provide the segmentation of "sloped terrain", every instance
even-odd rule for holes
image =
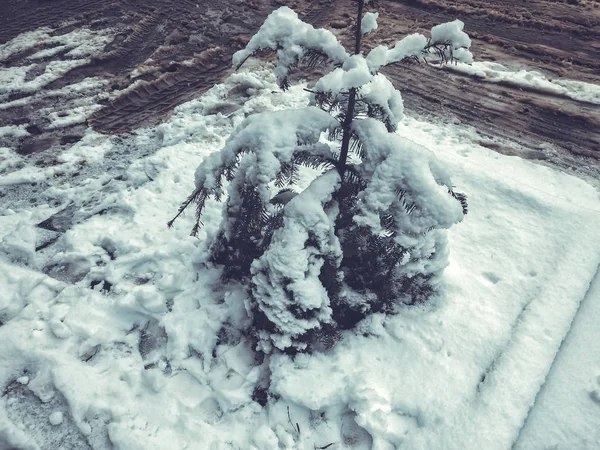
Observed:
[[[102,133],[127,133],[141,126],[162,121],[175,106],[203,93],[230,72],[230,57],[251,35],[270,11],[279,5],[286,4],[299,11],[300,15],[315,25],[333,27],[345,40],[351,30],[353,12],[351,2],[346,0],[296,1],[275,0],[232,1],[217,5],[206,1],[168,1],[154,2],[131,0],[116,2],[9,0],[3,2],[0,20],[0,44],[24,32],[46,25],[55,34],[63,34],[81,27],[111,30],[112,38],[84,64],[74,67],[41,89],[56,90],[97,77],[101,80],[99,106],[86,114],[90,126]],[[421,66],[406,66],[388,70],[388,74],[402,91],[408,111],[472,125],[482,134],[482,144],[498,151],[551,162],[573,171],[596,176],[600,143],[600,113],[598,105],[508,83],[492,84],[473,76]],[[387,0],[379,2],[378,8],[382,14],[380,30],[367,40],[366,48],[382,42],[389,43],[411,32],[424,31],[437,23],[460,18],[474,41],[474,53],[478,61],[498,61],[515,69],[543,70],[547,75],[594,83],[600,82],[600,45],[600,8],[598,3],[586,0],[540,0],[524,4],[516,0],[488,1]],[[35,113],[48,106],[48,99],[39,94],[10,92],[0,110],[0,124],[32,126],[34,136],[20,137],[20,153],[29,154],[76,141],[81,133],[80,127],[53,129]],[[0,58],[2,68],[12,68],[30,64],[32,54],[53,47],[34,46]],[[514,146],[494,142],[494,136],[519,144]],[[35,63],[39,64],[60,56],[59,52]]]

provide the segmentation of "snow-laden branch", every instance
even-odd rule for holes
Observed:
[[[434,26],[431,30],[431,38],[427,39],[423,34],[411,34],[398,41],[393,48],[381,45],[370,51],[366,58],[371,71],[375,72],[387,65],[412,57],[423,59],[429,54],[430,49],[441,49],[444,53],[445,59],[449,60],[454,59],[466,63],[471,63],[473,60],[473,56],[470,51],[471,41],[468,35],[463,31],[464,23],[459,20]]]
[[[339,241],[334,232],[334,222],[324,208],[340,185],[340,177],[336,170],[332,170],[316,178],[309,187],[291,200],[285,207],[282,227],[275,231],[270,246],[260,258],[254,261],[252,268],[252,293],[261,311],[275,327],[273,332],[262,331],[262,345],[273,345],[282,350],[294,346],[301,350],[307,345],[296,342],[296,338],[333,320],[329,296],[319,277],[326,258],[332,258],[341,260],[342,254]]]
[[[327,93],[334,97],[339,96],[353,89],[357,91],[357,111],[361,114],[360,101],[380,109],[379,117],[386,125],[389,131],[395,130],[398,122],[402,119],[403,109],[403,104],[401,95],[385,77],[377,72],[384,66],[410,58],[415,58],[421,61],[433,54],[443,61],[459,60],[465,62],[472,62],[472,55],[469,50],[471,42],[467,34],[462,31],[464,24],[458,20],[432,27],[430,40],[420,34],[412,34],[397,42],[392,49],[382,45],[375,48],[368,54],[366,58],[362,55],[353,55],[346,59],[341,67],[335,68],[317,81],[312,91],[316,95],[320,93]]]
[[[393,213],[397,229],[399,244],[410,248],[412,236],[419,236],[431,228],[448,228],[462,220],[463,212],[460,203],[447,193],[453,186],[448,171],[441,165],[432,152],[409,140],[387,131],[382,123],[372,118],[354,122],[353,129],[365,147],[366,158],[361,168],[363,178],[369,181],[360,198],[359,206],[360,212],[354,219],[356,223],[370,228],[374,234],[384,233],[381,223],[381,214],[389,210]]]
[[[383,120],[391,130],[395,130],[398,123],[402,120],[404,108],[401,94],[383,74],[375,74],[369,83],[363,86],[359,93],[359,102],[367,102],[372,106],[380,107],[384,115]]]
[[[338,126],[338,122],[327,113],[315,107],[301,109],[270,112],[266,112],[248,117],[233,133],[222,150],[208,156],[199,166],[195,175],[196,186],[214,190],[220,186],[220,179],[225,168],[234,164],[240,153],[254,153],[257,159],[254,168],[244,174],[245,181],[253,185],[266,184],[272,181],[280,169],[282,163],[290,161],[294,153],[303,145],[311,145],[317,143],[323,131]]]
[[[233,132],[222,151],[213,153],[203,160],[195,173],[196,189],[181,206],[177,214],[168,224],[170,226],[193,202],[196,207],[196,224],[191,233],[195,235],[201,225],[201,218],[206,200],[211,197],[218,199],[222,198],[224,178],[232,182],[229,189],[229,206],[234,209],[238,207],[240,202],[240,193],[245,185],[256,192],[262,205],[268,204],[271,197],[269,185],[292,159],[306,153],[314,153],[317,163],[333,158],[329,145],[319,143],[321,133],[339,126],[338,121],[326,112],[316,107],[308,107],[303,109],[260,113],[248,118]],[[248,154],[253,154],[254,161],[244,161],[243,157]]]
[[[291,66],[298,62],[307,51],[316,51],[323,54],[332,61],[342,63],[350,56],[332,32],[324,29],[316,29],[311,25],[299,20],[297,13],[288,7],[283,6],[270,14],[256,34],[251,39],[245,49],[236,52],[233,57],[233,65],[236,69],[249,57],[255,52],[261,49],[277,50],[278,56],[278,65],[275,72],[279,80],[285,79]]]

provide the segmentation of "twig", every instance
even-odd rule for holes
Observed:
[[[294,429],[294,431],[297,431],[300,435],[300,428],[298,423],[294,424],[291,419],[289,406],[287,406],[287,411],[289,423],[291,424]]]
[[[335,442],[332,442],[324,446],[318,447],[317,447],[315,443],[314,448],[316,450],[324,450],[328,448],[333,445],[334,445]]]

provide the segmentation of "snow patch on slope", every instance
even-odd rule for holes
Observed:
[[[538,71],[532,70],[513,70],[499,63],[493,62],[474,62],[469,65],[460,62],[455,65],[448,65],[443,67],[459,72],[478,77],[494,83],[504,83],[525,88],[534,89],[556,95],[566,96],[575,100],[585,102],[596,104],[600,104],[600,86],[597,85],[574,80],[555,78],[551,78]]]

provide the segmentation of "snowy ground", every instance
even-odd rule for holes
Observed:
[[[220,218],[219,205],[209,204],[204,232],[198,240],[188,236],[193,217],[184,217],[169,231],[165,225],[193,187],[193,172],[203,157],[220,148],[235,126],[251,112],[302,106],[307,101],[301,85],[284,94],[277,89],[269,68],[254,68],[234,75],[199,99],[180,105],[166,123],[125,137],[110,137],[88,130],[82,141],[61,150],[53,167],[35,167],[9,147],[0,149],[0,185],[3,195],[0,207],[0,448],[184,449],[397,449],[473,449],[600,448],[600,363],[594,317],[599,318],[600,195],[592,185],[556,170],[482,148],[475,130],[461,125],[431,124],[407,116],[398,133],[430,148],[454,172],[454,181],[469,197],[470,211],[464,222],[450,231],[451,263],[445,274],[444,295],[425,307],[408,308],[396,317],[375,316],[361,325],[360,333],[349,333],[330,351],[309,356],[276,356],[261,362],[235,330],[246,321],[243,293],[218,291],[214,274],[200,268],[207,236],[214,232]],[[262,408],[260,382],[269,375],[272,394]]]

